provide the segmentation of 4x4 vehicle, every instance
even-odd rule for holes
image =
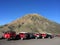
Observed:
[[[19,36],[21,40],[26,39],[30,39],[30,34],[26,32],[21,32],[20,31]]]
[[[8,40],[17,38],[16,37],[16,32],[14,31],[8,31],[3,33],[3,38],[7,39]]]

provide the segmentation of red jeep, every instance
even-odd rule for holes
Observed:
[[[30,34],[25,32],[21,32],[20,34],[19,32],[19,38],[20,36],[21,40],[25,39],[29,39],[30,38]]]
[[[41,34],[42,38],[44,39],[47,35],[48,34],[43,34],[45,33]]]
[[[37,39],[40,37],[40,33],[35,33],[34,35],[36,40]]]
[[[42,38],[50,38],[51,39],[55,37],[51,34],[44,33],[40,35],[42,35]]]
[[[4,33],[3,37],[6,39],[10,40],[11,39],[15,39],[16,37],[16,33],[13,31],[8,31]]]

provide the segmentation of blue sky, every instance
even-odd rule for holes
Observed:
[[[3,25],[9,23],[14,20],[25,15],[26,14],[31,14],[29,13],[33,14],[31,13],[37,13],[45,17],[50,20],[54,21],[58,23],[60,23],[60,0],[0,0],[0,25]]]

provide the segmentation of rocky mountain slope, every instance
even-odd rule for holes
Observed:
[[[36,32],[42,33],[40,32],[53,33],[60,33],[60,24],[57,23],[49,20],[43,17],[38,14],[28,14],[22,17],[23,18],[18,18],[18,19],[8,24],[6,24],[2,26],[0,26],[0,30],[1,32],[9,30],[13,30],[17,32],[17,33],[22,32],[34,32],[38,33]]]

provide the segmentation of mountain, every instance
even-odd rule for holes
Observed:
[[[11,23],[3,25],[4,26],[0,26],[0,32],[4,31],[13,30],[17,32],[15,33],[24,32],[33,32],[38,33],[36,32],[43,33],[41,32],[52,33],[60,33],[60,24],[57,23],[49,20],[38,14],[28,14],[22,17],[23,18],[19,18],[16,20],[11,22]]]

